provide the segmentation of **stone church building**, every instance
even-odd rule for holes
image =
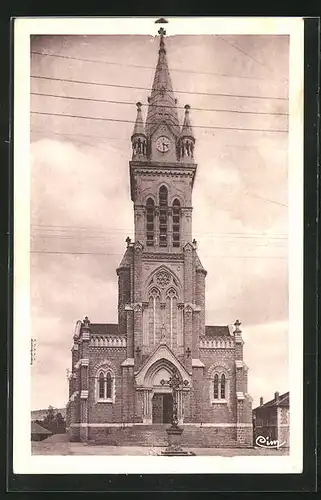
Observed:
[[[190,107],[185,105],[183,125],[179,124],[178,110],[168,66],[163,30],[161,28],[158,59],[145,122],[142,116],[141,103],[137,103],[137,116],[132,136],[132,158],[129,164],[131,199],[133,203],[135,233],[133,242],[127,237],[127,248],[116,271],[118,276],[118,324],[94,324],[87,318],[76,323],[72,349],[72,369],[69,379],[69,400],[67,406],[67,427],[72,440],[147,444],[155,441],[158,432],[160,445],[166,434],[165,427],[160,431],[161,425],[170,423],[173,403],[171,389],[165,383],[176,368],[181,381],[177,399],[179,424],[183,425],[185,438],[190,445],[223,446],[252,446],[252,400],[247,391],[247,367],[243,361],[243,341],[238,319],[232,329],[228,326],[205,325],[205,281],[207,272],[202,265],[192,233],[192,194],[197,168],[194,158],[195,138],[190,119]]]

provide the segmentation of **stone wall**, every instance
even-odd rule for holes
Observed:
[[[138,425],[119,427],[90,427],[88,431],[88,436],[89,442],[114,446],[167,446],[167,437],[166,430],[168,424],[159,425]],[[184,431],[182,435],[182,445],[187,448],[192,447],[252,447],[252,442],[249,436],[253,433],[251,428],[244,428],[242,432],[244,438],[241,443],[236,440],[237,434],[236,427],[209,427],[189,424],[191,425],[183,425]]]
[[[234,349],[200,349],[200,358],[204,365],[204,377],[202,381],[201,408],[198,421],[216,423],[236,423],[236,414],[235,359]],[[213,389],[213,379],[216,366],[224,368],[224,372],[228,374],[227,385],[227,403],[211,402],[211,396]]]
[[[122,377],[122,369],[121,364],[126,358],[126,348],[103,348],[91,347],[89,350],[90,363],[89,361],[89,382],[88,405],[88,421],[91,422],[101,423],[112,422],[122,422],[122,401],[126,399],[126,394],[123,396],[124,389]],[[109,402],[97,402],[95,392],[95,377],[99,364],[106,362],[110,365],[115,377],[115,400],[113,403]]]

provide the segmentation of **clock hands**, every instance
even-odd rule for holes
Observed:
[[[164,153],[168,151],[169,149],[170,142],[169,141],[166,137],[159,137],[159,138],[157,142],[157,148],[160,152]]]

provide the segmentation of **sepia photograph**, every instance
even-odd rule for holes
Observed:
[[[24,304],[22,317],[16,313],[14,363],[20,380],[15,389],[14,414],[20,397],[28,408],[18,419],[27,450],[18,450],[20,469],[31,467],[33,472],[68,472],[80,457],[88,473],[94,460],[103,460],[98,472],[105,470],[152,472],[161,462],[164,472],[183,470],[197,472],[198,464],[204,463],[201,472],[212,471],[215,463],[224,472],[300,472],[302,461],[302,284],[301,280],[302,198],[302,69],[303,59],[301,19],[231,20],[162,18],[89,20],[94,29],[84,30],[85,20],[73,25],[71,20],[50,20],[50,30],[43,19],[28,27],[28,57],[22,61],[26,77],[15,84],[21,95],[19,129],[28,125],[15,170],[15,250],[18,260],[15,285],[18,306]],[[236,460],[230,470],[225,458]]]

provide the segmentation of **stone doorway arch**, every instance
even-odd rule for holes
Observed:
[[[158,423],[170,423],[169,411],[172,412],[172,392],[171,388],[161,383],[162,380],[169,380],[173,373],[177,367],[171,362],[165,358],[161,358],[154,362],[148,369],[145,374],[142,390],[143,390],[143,423],[147,424]],[[179,423],[182,424],[184,419],[184,412],[183,395],[184,391],[189,391],[191,387],[184,387],[184,389],[179,390],[177,393],[178,419]],[[155,406],[158,405],[161,414],[158,419],[155,416],[157,412]],[[182,381],[187,379],[181,376],[184,375],[179,372]]]

